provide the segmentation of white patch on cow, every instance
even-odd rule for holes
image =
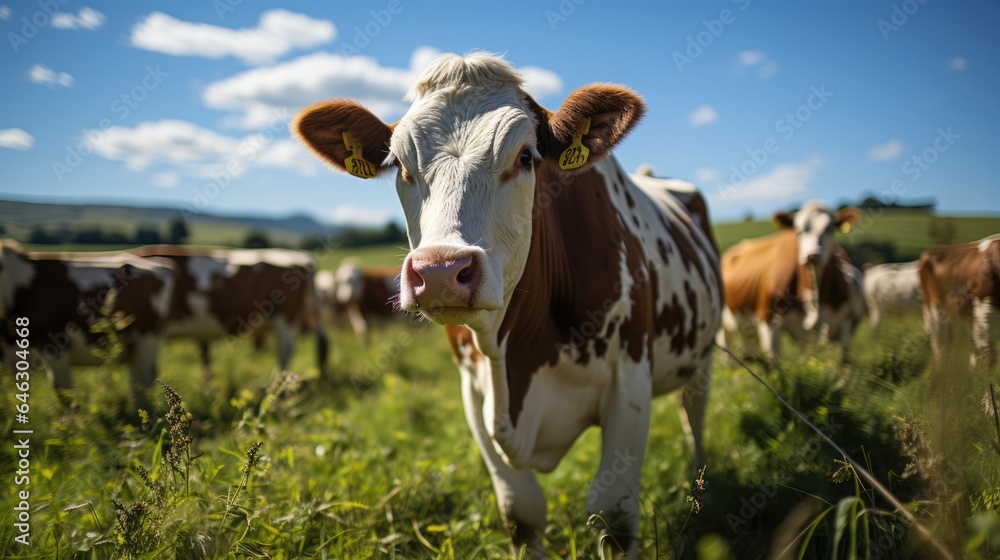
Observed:
[[[834,214],[821,202],[814,201],[805,204],[794,216],[794,225],[799,241],[798,259],[800,265],[806,265],[810,256],[814,256],[816,264],[820,267],[824,266],[829,262],[834,241],[834,232],[832,226],[834,222]]]
[[[362,296],[364,281],[364,275],[360,265],[356,259],[346,259],[338,268],[335,275],[336,293],[336,300],[342,304],[347,304],[353,301],[359,301]]]
[[[211,291],[213,284],[213,278],[217,276],[228,278],[235,274],[235,270],[230,270],[229,262],[225,257],[199,255],[188,258],[188,271],[195,280],[195,287],[199,292],[207,293]]]
[[[982,239],[978,243],[978,248],[980,252],[986,252],[991,244],[996,241],[1000,241],[1000,234],[995,234]]]
[[[908,312],[920,312],[922,303],[919,273],[919,261],[876,265],[867,269],[864,274],[864,295],[873,328],[878,326],[883,315],[890,314],[895,315]]]
[[[279,249],[250,249],[246,250],[233,250],[225,252],[230,264],[237,266],[253,266],[263,263],[282,268],[289,268],[297,266],[311,267],[315,265],[315,260],[309,254],[298,251]]]
[[[974,349],[970,361],[972,366],[975,367],[978,361],[984,354],[988,356],[992,352],[991,343],[990,317],[994,311],[991,297],[980,298],[972,298],[972,338]]]
[[[67,268],[68,279],[79,289],[84,292],[88,292],[103,288],[111,287],[114,283],[114,269],[109,269],[106,265],[98,263],[86,262],[63,261]]]

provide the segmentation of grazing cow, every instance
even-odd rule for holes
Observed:
[[[166,245],[141,247],[131,251],[143,257],[160,257],[173,260],[176,271],[175,291],[167,321],[166,334],[167,338],[192,338],[199,341],[204,363],[208,366],[208,342],[223,337],[252,337],[257,343],[265,330],[273,330],[277,338],[278,365],[281,370],[287,369],[292,353],[295,337],[300,331],[312,329],[317,339],[317,357],[320,374],[324,375],[327,353],[327,341],[323,330],[314,287],[315,261],[310,255],[296,251],[277,249],[228,250],[194,250],[183,247]]]
[[[940,366],[943,350],[951,347],[959,317],[971,317],[971,331],[973,347],[970,363],[974,366],[983,362],[991,368],[997,362],[991,335],[991,319],[1000,309],[1000,233],[975,242],[949,246],[924,251],[921,255],[919,268],[920,284],[923,295],[924,327],[930,338],[932,353]]]
[[[395,318],[403,319],[404,315],[395,309],[399,295],[399,287],[400,267],[392,267],[363,269],[355,259],[345,259],[337,270],[335,276],[335,295],[337,307],[344,310],[354,331],[364,343],[368,343],[368,324],[373,321]]]
[[[920,312],[922,308],[922,301],[920,288],[919,261],[902,263],[890,263],[871,266],[864,271],[864,292],[870,320],[873,328],[877,328],[884,314],[901,314],[909,312]]]
[[[103,359],[94,352],[107,346],[109,333],[98,328],[92,331],[105,316],[120,325],[119,319],[127,319],[124,327],[114,327],[124,350],[122,357],[128,364],[136,406],[148,408],[145,392],[155,378],[158,352],[171,299],[174,279],[171,262],[159,259],[144,259],[129,254],[107,253],[24,253],[15,242],[0,239],[0,319],[2,326],[0,345],[8,365],[19,359],[16,331],[18,317],[27,319],[29,358],[44,357],[49,375],[60,399],[66,405],[72,400],[64,393],[72,388],[71,365],[100,365]]]
[[[846,346],[856,324],[864,313],[864,302],[861,287],[861,273],[851,263],[845,252],[835,244],[834,235],[838,229],[845,231],[858,220],[859,212],[854,208],[845,208],[835,213],[819,202],[806,203],[794,216],[786,213],[776,213],[773,220],[782,230],[772,235],[740,242],[723,253],[721,262],[726,298],[720,342],[725,343],[728,333],[756,330],[764,356],[774,360],[780,351],[780,330],[784,329],[797,339],[803,339],[809,331],[817,331],[831,339],[839,339]]]
[[[500,512],[515,550],[524,545],[532,558],[542,558],[547,505],[533,471],[551,472],[584,429],[595,424],[603,430],[600,469],[586,500],[589,512],[600,515],[613,537],[600,541],[633,558],[637,557],[640,478],[654,395],[682,388],[683,421],[696,465],[704,464],[701,437],[709,386],[714,334],[720,324],[723,301],[717,251],[707,227],[704,202],[689,183],[683,201],[672,193],[680,183],[634,182],[609,153],[637,123],[644,111],[643,101],[630,89],[606,84],[587,85],[573,92],[556,113],[544,109],[522,90],[522,77],[501,59],[485,54],[441,56],[424,71],[408,95],[413,104],[399,122],[389,126],[358,104],[343,99],[320,103],[303,110],[292,124],[297,135],[326,161],[361,178],[392,172],[407,222],[410,250],[402,266],[400,305],[406,311],[419,313],[444,326],[460,371],[466,418],[491,475]]]

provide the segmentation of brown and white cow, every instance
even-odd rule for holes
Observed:
[[[336,306],[346,314],[354,331],[365,344],[369,342],[368,327],[371,322],[393,319],[402,319],[406,316],[397,310],[399,295],[400,267],[362,268],[356,259],[345,259],[334,274]]]
[[[320,375],[324,374],[327,354],[327,340],[321,324],[314,286],[315,260],[306,253],[281,249],[215,250],[200,250],[177,246],[144,246],[130,251],[143,257],[160,257],[172,260],[176,270],[175,292],[171,304],[165,332],[168,338],[192,338],[200,343],[203,359],[208,367],[208,342],[226,337],[251,337],[258,341],[263,329],[275,332],[279,369],[286,370],[291,358],[296,334],[311,329],[317,338],[317,358]]]
[[[844,208],[835,214],[820,202],[810,202],[793,215],[786,213],[776,213],[773,220],[782,230],[772,235],[740,242],[723,253],[721,263],[726,299],[720,343],[726,344],[728,336],[738,331],[748,333],[756,331],[763,352],[768,359],[776,358],[780,350],[780,332],[782,328],[797,339],[804,339],[809,332],[818,332],[825,338],[839,340],[846,348],[857,324],[865,314],[861,273],[834,240],[836,231],[847,229],[857,221],[860,212],[854,208]]]
[[[900,263],[887,263],[872,266],[864,270],[864,292],[870,320],[873,328],[878,328],[883,314],[897,315],[910,312],[919,313],[923,308],[920,288],[919,261]]]
[[[411,250],[403,262],[400,306],[445,326],[460,371],[466,417],[490,473],[502,517],[515,549],[525,545],[531,557],[542,557],[547,505],[533,471],[551,472],[584,429],[597,424],[603,432],[601,465],[586,500],[589,512],[602,516],[615,538],[602,541],[637,557],[640,478],[654,395],[682,388],[683,418],[696,466],[703,463],[701,436],[708,393],[714,334],[719,325],[723,299],[717,252],[707,228],[707,215],[694,213],[663,183],[633,181],[608,152],[635,126],[645,110],[641,98],[624,87],[597,83],[575,90],[554,114],[538,105],[521,87],[522,77],[503,60],[483,53],[465,56],[443,55],[426,69],[410,92],[411,107],[398,123],[387,125],[354,101],[340,100],[319,103],[302,111],[293,123],[293,131],[328,163],[361,177],[393,174],[406,219]],[[687,201],[704,212],[704,202],[689,183]]]
[[[44,359],[53,384],[64,405],[70,401],[65,392],[72,388],[71,366],[77,365],[100,365],[103,359],[94,352],[108,344],[107,332],[91,330],[105,317],[130,321],[117,334],[124,347],[123,359],[128,363],[133,392],[137,406],[148,409],[145,391],[155,378],[158,352],[172,295],[173,271],[169,261],[116,253],[25,253],[15,242],[0,239],[0,317],[3,327],[0,342],[8,366],[16,360],[17,340],[14,322],[21,316],[28,320],[28,341],[31,357]]]
[[[983,362],[991,368],[996,362],[996,355],[991,336],[991,320],[1000,310],[1000,233],[975,242],[949,246],[924,251],[920,258],[920,285],[923,297],[924,324],[931,341],[932,352],[937,362],[941,363],[942,351],[948,349],[953,341],[955,328],[961,318],[971,318],[971,330],[973,349],[970,361],[973,366]]]

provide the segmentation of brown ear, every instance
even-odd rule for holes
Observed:
[[[389,146],[393,129],[358,103],[347,100],[334,100],[315,104],[302,110],[291,123],[291,131],[320,157],[340,170],[362,178],[371,178],[390,168],[383,165],[389,154]],[[353,142],[353,146],[346,143]]]
[[[772,221],[777,228],[782,229],[789,229],[794,227],[794,221],[793,217],[790,213],[784,212],[777,212],[772,216]]]
[[[604,156],[629,133],[642,117],[645,111],[645,104],[635,92],[622,86],[606,84],[592,84],[576,89],[555,113],[547,115],[547,134],[539,135],[547,139],[543,154],[547,157],[558,158],[559,167],[564,170],[585,169]]]
[[[837,225],[843,233],[847,233],[851,228],[860,218],[860,212],[857,208],[851,207],[845,207],[839,211],[835,219],[835,225]]]

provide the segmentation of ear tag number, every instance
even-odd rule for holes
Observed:
[[[345,149],[350,152],[344,162],[345,167],[348,172],[353,175],[360,178],[374,178],[376,175],[376,166],[363,158],[363,146],[355,139],[351,133],[345,131],[342,134]]]
[[[591,125],[591,117],[586,117],[574,135],[570,146],[563,151],[559,158],[559,167],[563,170],[570,170],[578,168],[584,165],[589,160],[589,149],[582,144],[582,137],[588,133]]]

